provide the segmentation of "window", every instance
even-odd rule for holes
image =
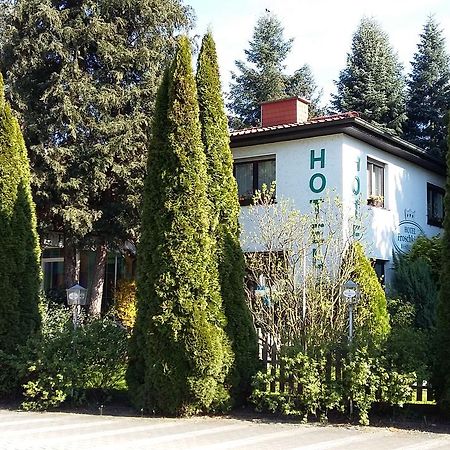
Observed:
[[[60,248],[45,248],[42,253],[43,284],[43,288],[46,293],[55,300],[58,299],[64,299],[65,292],[64,291],[64,265],[63,250]]]
[[[427,183],[427,224],[441,227],[443,226],[444,212],[444,196],[445,192],[444,189],[429,183]]]
[[[239,162],[235,162],[234,167],[234,175],[237,181],[238,189],[239,201],[241,205],[247,205],[251,204],[253,196],[256,190],[261,190],[264,184],[269,188],[276,178],[276,171],[275,158],[271,158]]]
[[[378,207],[384,207],[385,188],[384,184],[384,180],[385,164],[369,159],[367,161],[367,189],[368,195],[367,204]]]

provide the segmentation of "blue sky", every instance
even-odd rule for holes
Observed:
[[[350,49],[352,36],[363,16],[374,16],[389,35],[391,44],[398,54],[407,72],[419,39],[419,35],[429,15],[433,14],[443,29],[447,42],[447,50],[450,50],[450,0],[344,0],[340,1],[324,0],[303,1],[299,0],[231,0],[225,1],[185,0],[185,3],[192,6],[197,16],[197,26],[193,33],[201,35],[210,27],[216,41],[222,80],[223,90],[227,92],[230,79],[230,71],[235,69],[234,60],[245,59],[244,51],[252,34],[254,26],[259,16],[267,9],[278,16],[285,29],[285,38],[295,38],[292,51],[287,61],[287,72],[291,73],[305,63],[309,64],[319,85],[324,89],[324,103],[328,100],[340,71],[345,66],[347,53]]]

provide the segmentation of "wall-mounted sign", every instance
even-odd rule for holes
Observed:
[[[421,226],[414,221],[415,212],[409,209],[405,211],[405,220],[401,220],[393,234],[393,245],[396,251],[403,253],[408,253],[416,239],[420,236],[425,235],[425,234]]]

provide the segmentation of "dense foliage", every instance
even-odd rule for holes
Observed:
[[[244,284],[245,264],[239,240],[239,227],[238,218],[240,210],[237,192],[237,185],[233,175],[233,160],[229,144],[229,136],[227,122],[222,98],[215,44],[209,32],[203,39],[198,61],[197,76],[197,83],[202,139],[205,148],[208,178],[208,195],[212,205],[212,229],[216,243],[215,251],[218,263],[222,299],[227,320],[226,332],[231,342],[235,358],[234,364],[229,378],[236,401],[242,401],[249,395],[251,377],[256,372],[257,358],[257,339],[251,316],[245,300]]]
[[[259,18],[253,32],[252,39],[249,43],[249,49],[245,50],[247,62],[237,60],[235,63],[239,73],[232,73],[232,82],[230,86],[230,100],[227,106],[232,113],[231,124],[233,128],[241,128],[260,124],[260,104],[265,101],[281,99],[285,97],[296,96],[303,97],[311,101],[311,115],[318,113],[321,94],[314,80],[310,67],[305,64],[292,75],[288,75],[284,73],[285,68],[284,63],[292,47],[293,39],[285,39],[282,25],[277,17],[269,12]]]
[[[392,285],[394,295],[410,303],[414,308],[415,315],[414,324],[417,328],[426,329],[430,329],[434,327],[436,322],[436,308],[438,293],[438,287],[436,278],[433,274],[431,266],[425,257],[417,255],[413,245],[413,251],[407,255],[395,255],[394,260],[395,268]]]
[[[127,333],[119,324],[107,317],[100,319],[86,319],[74,331],[69,308],[50,306],[44,312],[42,336],[28,342],[19,357],[20,376],[23,387],[24,400],[22,406],[26,409],[45,409],[58,406],[65,401],[82,402],[87,399],[89,391],[95,391],[105,399],[108,392],[112,390],[124,389],[127,349]]]
[[[167,414],[189,414],[220,407],[227,402],[229,395],[224,387],[224,381],[232,362],[231,348],[224,331],[225,317],[223,313],[216,260],[213,256],[214,242],[210,235],[211,221],[211,208],[208,201],[206,159],[201,137],[196,85],[191,65],[191,54],[188,39],[182,36],[179,40],[176,56],[160,88],[153,127],[154,132],[148,155],[148,173],[145,184],[141,240],[138,252],[139,264],[137,316],[130,351],[130,364],[128,372],[129,389],[135,403],[146,410],[155,410]]]
[[[444,200],[444,208],[446,212],[444,219],[444,231],[442,241],[442,266],[440,276],[440,288],[437,309],[436,322],[437,320],[436,333],[436,350],[435,348],[436,362],[433,377],[433,385],[436,391],[437,397],[446,409],[450,409],[450,214],[447,213],[450,211],[450,150],[447,153],[447,171],[446,194]],[[448,146],[450,149],[450,135],[448,138]]]
[[[136,280],[121,279],[117,284],[117,287],[114,292],[114,305],[115,313],[119,321],[128,329],[133,329],[136,317]]]
[[[353,246],[352,250],[349,252],[352,270],[351,279],[360,286],[360,297],[355,309],[355,340],[357,344],[366,346],[375,348],[379,348],[381,344],[385,341],[390,331],[389,318],[387,307],[386,295],[379,281],[376,273],[370,261],[365,255],[363,246],[357,241]]]
[[[43,308],[42,332],[32,337],[5,361],[4,355],[0,353],[0,365],[6,363],[14,369],[15,383],[19,385],[23,408],[40,410],[56,407],[67,401],[79,404],[96,397],[97,401],[105,401],[114,390],[124,390],[127,352],[127,334],[124,328],[110,318],[96,319],[81,318],[77,329],[73,328],[71,309],[62,306],[48,305]],[[11,380],[6,380],[6,372],[1,371],[2,388],[5,381],[11,384]]]
[[[30,171],[26,148],[18,122],[4,96],[2,75],[0,73],[0,268],[0,351],[6,354],[15,354],[17,347],[38,331],[40,325],[39,302],[40,278],[40,252],[36,227],[35,206],[32,199],[30,185]]]
[[[139,208],[144,176],[148,126],[148,117],[152,114],[155,96],[163,68],[173,51],[175,41],[174,34],[191,23],[190,12],[179,0],[89,0],[85,1],[51,0],[18,0],[7,20],[8,25],[0,37],[2,70],[7,74],[8,94],[14,107],[20,114],[33,168],[33,185],[41,228],[65,232],[65,250],[85,244],[97,249],[97,261],[91,290],[92,309],[95,314],[100,311],[107,246],[128,239],[136,239],[139,220]],[[71,259],[66,258],[65,269],[72,272]],[[71,284],[79,277],[73,272]],[[1,9],[1,16],[8,11]]]
[[[351,49],[347,56],[347,67],[341,71],[337,83],[337,94],[333,96],[333,105],[339,112],[356,111],[360,113],[362,118],[378,125],[397,134],[401,133],[402,125],[406,118],[405,109],[405,86],[402,74],[402,67],[389,42],[388,36],[374,19],[363,18],[353,37]]]
[[[406,139],[420,147],[430,154],[444,159],[447,149],[446,141],[447,137],[447,126],[448,120],[447,111],[450,104],[450,59],[447,53],[445,40],[443,33],[435,19],[431,16],[424,26],[417,49],[412,62],[412,71],[407,82],[408,92],[406,107],[408,119],[405,124],[404,133]]]
[[[330,358],[331,355],[311,356],[302,352],[280,357],[280,367],[265,373],[259,371],[254,380],[254,388],[251,400],[259,411],[267,411],[298,416],[306,421],[310,415],[326,420],[329,410],[345,412],[348,406],[348,400],[351,398],[361,424],[369,424],[369,411],[373,403],[381,401],[391,404],[402,405],[411,398],[412,390],[411,385],[414,380],[414,373],[401,373],[386,364],[384,355],[374,355],[363,347],[347,354],[341,353]],[[271,384],[276,389],[270,389]]]

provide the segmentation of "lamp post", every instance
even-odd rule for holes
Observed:
[[[358,303],[359,299],[360,292],[359,285],[352,281],[353,280],[349,280],[342,286],[342,294],[344,298],[347,303],[349,310],[349,325],[348,340],[351,345],[353,338],[353,307]]]
[[[360,292],[359,285],[351,280],[348,280],[342,287],[342,294],[344,298],[348,305],[349,311],[349,326],[348,337],[349,345],[353,344],[352,343],[353,337],[353,308],[359,300]],[[353,416],[353,401],[350,397],[349,404],[350,416]]]
[[[72,306],[73,321],[74,329],[77,329],[78,319],[79,307],[86,305],[87,295],[87,289],[81,286],[78,283],[66,290],[67,296],[67,302],[68,306]]]

